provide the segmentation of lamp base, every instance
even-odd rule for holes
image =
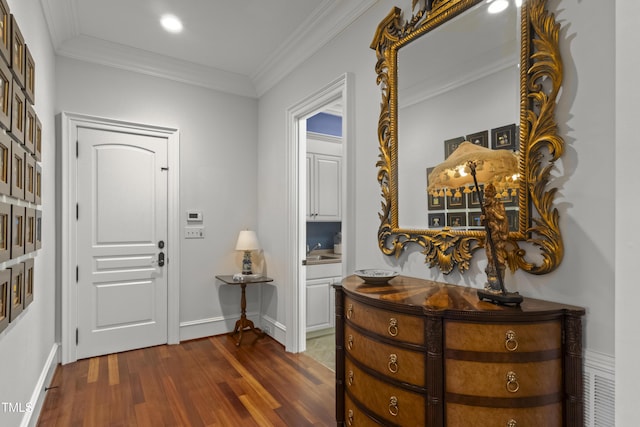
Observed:
[[[510,305],[519,305],[523,300],[523,296],[516,292],[495,293],[490,291],[484,290],[477,290],[477,296],[481,301],[485,299],[489,301],[497,304]]]

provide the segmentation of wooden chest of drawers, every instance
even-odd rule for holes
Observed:
[[[360,426],[374,425],[427,426],[502,426],[511,427],[534,426],[583,426],[582,369],[582,308],[526,298],[520,307],[499,306],[478,300],[474,289],[400,276],[385,285],[369,285],[353,275],[336,288],[336,403],[337,425]]]

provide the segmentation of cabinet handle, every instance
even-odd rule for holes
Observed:
[[[508,330],[506,333],[505,342],[505,346],[507,350],[511,352],[515,351],[518,347],[518,343],[517,339],[516,334],[513,330]]]
[[[348,385],[351,386],[353,385],[354,379],[354,373],[351,369],[348,373],[347,380]]]
[[[391,396],[390,398],[389,405],[389,409],[388,407],[389,412],[393,417],[397,416],[399,412],[398,403],[398,398],[395,396]]]
[[[347,348],[350,350],[352,350],[353,346],[353,342],[354,340],[353,335],[349,335],[347,339]]]
[[[394,374],[398,372],[397,355],[395,354],[390,354],[389,357],[388,368],[390,372]]]
[[[350,303],[348,306],[346,314],[347,319],[351,319],[353,315],[353,304]]]
[[[511,371],[509,371],[506,376],[507,380],[506,386],[507,390],[511,393],[516,393],[519,389],[519,384],[517,380],[517,376],[515,372]]]
[[[511,419],[507,422],[506,427],[517,427],[517,423],[516,420],[512,419]]]
[[[398,322],[396,318],[390,318],[389,321],[388,331],[389,335],[394,337],[398,335]]]
[[[354,420],[354,414],[353,410],[349,409],[348,412],[347,419],[348,425],[352,425]]]

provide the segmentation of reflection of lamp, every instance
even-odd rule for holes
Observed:
[[[486,233],[485,249],[487,254],[488,264],[485,270],[488,280],[484,290],[478,290],[478,297],[499,303],[510,304],[519,304],[523,299],[520,294],[507,292],[504,285],[504,273],[506,266],[506,252],[505,247],[509,229],[507,217],[500,197],[507,188],[516,188],[518,179],[518,161],[515,154],[506,150],[493,150],[465,141],[442,163],[435,167],[428,178],[429,186],[427,190],[429,194],[437,194],[444,188],[449,193],[451,188],[459,191],[459,187],[465,187],[471,183],[477,193],[482,212],[482,220]],[[484,201],[477,181],[484,183],[486,199]]]
[[[242,230],[239,234],[235,249],[240,251],[244,251],[244,254],[242,264],[242,274],[248,275],[252,273],[252,268],[251,251],[261,249],[255,232],[250,230]]]

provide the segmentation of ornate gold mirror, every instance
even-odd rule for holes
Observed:
[[[508,242],[508,264],[511,270],[521,269],[534,274],[545,274],[555,269],[563,258],[563,245],[558,223],[559,215],[552,203],[557,189],[549,186],[555,161],[564,153],[564,141],[557,134],[555,107],[563,76],[558,40],[559,26],[546,9],[546,0],[522,0],[520,7],[515,0],[508,0],[508,8],[499,14],[488,14],[486,0],[412,0],[412,15],[406,19],[401,9],[395,7],[379,25],[371,46],[377,54],[376,72],[382,95],[378,132],[379,145],[378,178],[383,197],[378,236],[380,250],[398,258],[409,245],[419,245],[430,267],[438,266],[446,275],[456,267],[462,273],[467,270],[474,251],[485,246],[485,232],[479,223],[479,208],[474,207],[474,192],[429,194],[426,190],[428,172],[444,160],[464,140],[495,149],[511,149],[517,157],[518,175],[512,186],[503,192],[502,197],[512,205],[507,209],[511,220]]]

